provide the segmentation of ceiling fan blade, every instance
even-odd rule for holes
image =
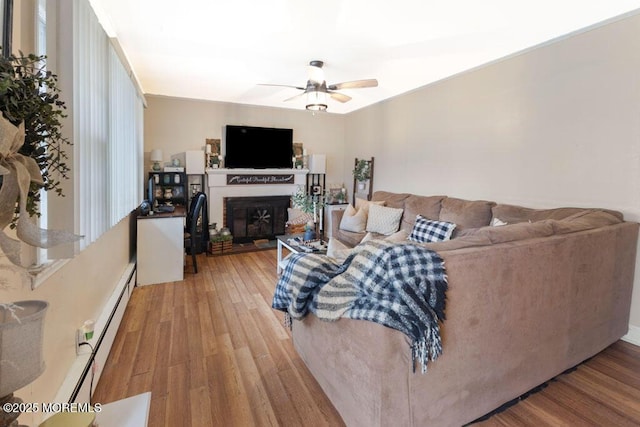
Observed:
[[[286,99],[282,102],[286,102],[294,100],[303,96],[307,93],[305,92],[303,92],[301,93]]]
[[[346,102],[350,101],[352,98],[348,96],[341,93],[328,91],[327,93],[329,94],[331,98],[338,101],[343,103]]]
[[[295,86],[291,85],[273,84],[257,84],[259,85],[266,86],[283,87],[294,88],[300,90],[305,90],[305,88],[303,87]]]
[[[334,84],[327,86],[328,89],[333,90],[345,89],[360,88],[377,87],[379,82],[375,79],[366,79],[364,80],[360,80],[345,82]]]

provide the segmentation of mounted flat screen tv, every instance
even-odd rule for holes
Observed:
[[[254,168],[258,169],[271,168],[292,168],[293,146],[293,129],[270,128],[232,125],[225,125],[225,168]]]

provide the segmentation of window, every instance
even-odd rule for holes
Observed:
[[[69,148],[72,167],[71,178],[65,184],[65,198],[48,197],[47,227],[71,230],[84,236],[75,250],[82,250],[128,215],[142,200],[143,124],[143,99],[132,73],[99,22],[89,2],[76,0],[46,5],[46,1],[40,0],[56,18],[53,31],[42,29],[47,26],[46,13],[38,13],[38,41],[45,40],[49,48],[48,63],[55,62],[61,90],[67,106],[68,118],[63,128],[74,145]],[[52,258],[70,257],[71,253],[57,252],[55,248],[42,255]],[[59,45],[57,52],[52,50]]]

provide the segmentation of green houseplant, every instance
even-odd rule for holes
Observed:
[[[370,178],[370,171],[369,162],[366,160],[360,159],[362,160],[358,160],[354,169],[352,172],[356,181],[360,182],[364,182]]]
[[[60,98],[60,91],[57,85],[57,76],[45,68],[45,57],[32,54],[24,55],[21,51],[19,56],[12,55],[0,58],[0,110],[6,119],[16,126],[24,121],[25,140],[18,153],[34,159],[40,170],[44,184],[42,188],[46,191],[54,191],[58,196],[63,196],[60,180],[68,178],[69,168],[66,163],[67,157],[64,148],[72,143],[62,135],[62,121],[65,116],[65,104]],[[32,182],[27,197],[27,211],[30,216],[39,215],[40,186]],[[17,219],[15,215],[11,225],[13,229]]]
[[[326,203],[325,197],[322,195],[315,195],[308,194],[303,186],[299,186],[291,198],[293,208],[297,208],[306,213],[315,214],[314,209],[316,212],[323,208]]]

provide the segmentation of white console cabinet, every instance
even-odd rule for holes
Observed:
[[[138,217],[137,224],[137,285],[146,285],[183,280],[184,254],[184,208],[176,208],[175,212],[143,217]]]

